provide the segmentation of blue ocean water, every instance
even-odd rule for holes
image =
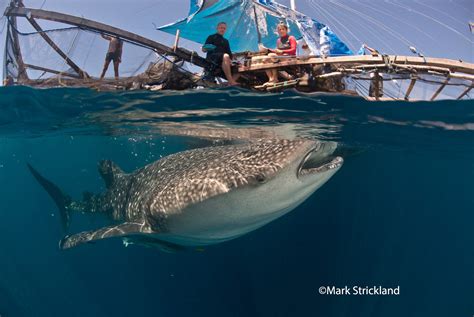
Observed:
[[[145,92],[101,93],[78,89],[34,90],[24,87],[0,88],[0,316],[374,316],[473,316],[474,309],[474,103],[470,101],[409,102],[374,103],[351,97],[287,93],[261,95],[233,89],[153,93]],[[258,230],[235,240],[206,248],[203,252],[166,253],[153,249],[134,246],[124,247],[119,239],[111,239],[65,251],[58,250],[58,242],[64,235],[54,203],[26,169],[27,161],[78,200],[84,191],[102,192],[105,188],[97,170],[97,161],[110,158],[128,172],[171,153],[232,140],[268,136],[312,138],[339,142],[345,163],[339,172],[325,185],[294,211]],[[400,287],[399,296],[320,295],[320,286],[367,286]],[[98,228],[105,223],[99,216],[74,214],[70,232]]]

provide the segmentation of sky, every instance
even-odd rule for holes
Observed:
[[[356,52],[362,43],[366,43],[384,53],[404,55],[410,55],[409,46],[414,46],[427,56],[451,58],[474,62],[474,35],[469,31],[468,22],[474,20],[474,1],[469,0],[320,0],[296,0],[298,10],[330,26],[348,46]],[[136,0],[132,1],[112,0],[24,0],[25,5],[29,7],[62,12],[78,16],[82,16],[131,31],[161,42],[171,45],[175,37],[155,30],[154,25],[163,25],[187,16],[189,0]],[[196,50],[200,46],[181,40],[181,45]],[[8,0],[0,0],[1,11],[6,5]],[[289,0],[279,0],[281,4],[289,5]],[[46,28],[48,24],[40,20],[41,25]],[[4,45],[2,40],[0,51],[4,52]],[[2,31],[4,19],[0,27]]]

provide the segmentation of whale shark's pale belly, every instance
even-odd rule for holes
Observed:
[[[224,197],[213,199],[199,206],[176,215],[170,217],[168,224],[169,233],[161,234],[156,238],[180,245],[187,246],[202,246],[220,243],[240,237],[265,225],[293,210],[310,196],[317,189],[308,189],[298,200],[289,200],[287,204],[278,209],[273,206],[267,206],[272,211],[267,213],[262,212],[262,204],[257,204],[258,210],[252,210],[256,207],[252,204],[246,205],[239,196],[230,198]]]

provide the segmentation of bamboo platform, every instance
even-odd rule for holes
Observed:
[[[439,85],[428,100],[434,101],[448,85],[452,84],[450,79],[457,79],[463,82],[454,84],[465,88],[455,99],[463,99],[474,87],[474,64],[461,61],[442,58],[436,58],[412,56],[388,55],[382,55],[374,56],[370,55],[330,57],[306,56],[283,56],[270,58],[260,54],[249,53],[235,70],[244,77],[250,78],[247,83],[250,88],[269,91],[294,87],[298,90],[309,92],[323,91],[334,92],[342,92],[346,89],[343,84],[343,78],[363,79],[370,81],[371,91],[365,98],[369,100],[404,100],[411,101],[410,97],[417,82],[425,80],[422,76],[428,76],[433,79],[432,83]],[[283,80],[281,85],[263,85],[255,75],[271,69],[275,70],[292,72],[298,82],[293,85],[284,85],[288,81]],[[408,80],[409,84],[404,94],[399,98],[383,98],[383,82],[394,76],[400,80]],[[252,82],[256,83],[252,87]]]

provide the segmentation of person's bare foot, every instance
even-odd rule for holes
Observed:
[[[229,81],[228,84],[228,86],[239,86],[239,83],[235,81]]]
[[[279,82],[276,80],[270,80],[262,85],[266,86],[273,85]]]

